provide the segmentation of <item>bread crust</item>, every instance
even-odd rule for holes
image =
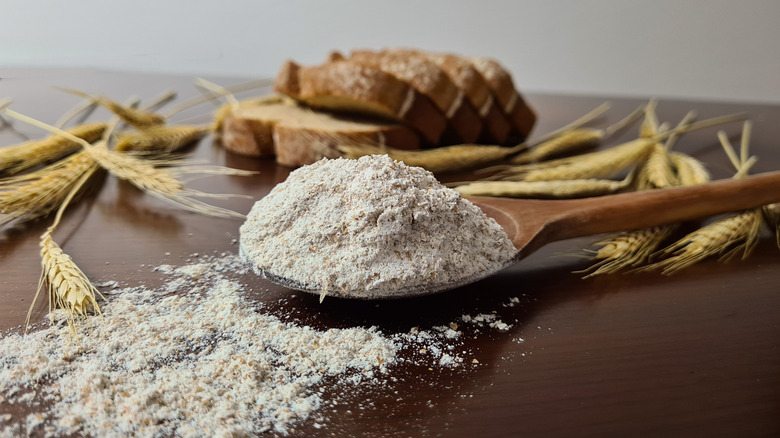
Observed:
[[[281,68],[275,84],[275,91],[285,94],[312,107],[359,114],[370,114],[402,122],[418,130],[430,144],[438,144],[446,126],[446,119],[430,99],[394,76],[381,70],[345,60],[334,60],[318,66],[303,67],[289,61]]]
[[[481,118],[464,96],[464,92],[455,85],[446,73],[424,55],[416,53],[396,53],[388,51],[380,52],[368,50],[355,50],[350,53],[349,61],[381,70],[392,75],[408,84],[420,93],[428,97],[445,117],[448,123],[448,129],[443,135],[440,143],[473,143],[477,141],[483,126]],[[338,59],[340,55],[332,54],[330,59]]]
[[[482,119],[484,128],[479,138],[480,142],[488,143],[503,144],[507,142],[511,127],[506,116],[501,110],[496,108],[496,103],[489,86],[485,80],[467,59],[456,55],[444,53],[427,53],[412,49],[398,48],[393,48],[382,51],[390,53],[413,55],[415,54],[425,56],[439,67],[450,79],[456,86],[464,92],[466,98],[472,105]]]
[[[356,143],[361,144],[384,145],[400,149],[418,149],[420,144],[419,136],[412,130],[402,125],[379,120],[359,119],[344,119],[328,113],[312,111],[288,101],[267,99],[254,99],[241,102],[237,107],[228,106],[221,108],[220,139],[224,148],[243,155],[259,157],[276,155],[277,163],[289,166],[299,166],[312,163],[324,157],[337,157],[336,147],[340,144]]]

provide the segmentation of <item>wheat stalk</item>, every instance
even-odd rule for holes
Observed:
[[[593,254],[593,259],[599,261],[583,271],[576,271],[580,273],[588,273],[582,278],[588,278],[599,275],[615,273],[624,269],[644,265],[663,241],[676,229],[672,226],[659,226],[614,234],[592,245],[599,247],[598,251],[586,250]]]
[[[626,188],[629,184],[629,178],[620,181],[597,179],[563,180],[555,181],[477,181],[456,186],[455,189],[464,196],[485,196],[554,199],[578,198],[604,195],[615,193]]]
[[[643,270],[661,269],[662,273],[669,274],[679,271],[713,255],[722,255],[720,261],[728,261],[741,252],[743,260],[748,257],[756,245],[762,221],[762,208],[757,208],[738,213],[717,221],[690,233],[667,248],[663,252],[672,256],[645,268]],[[725,152],[736,169],[735,178],[740,178],[748,174],[750,168],[755,162],[757,158],[748,156],[749,141],[751,129],[751,122],[746,122],[743,128],[740,153],[738,156],[723,130],[718,133],[718,137]]]
[[[679,226],[671,224],[614,234],[594,244],[599,251],[587,251],[593,254],[592,258],[599,261],[580,273],[589,273],[584,278],[613,273],[629,268],[634,268],[647,263],[658,248]],[[666,145],[655,143],[645,162],[641,164],[636,172],[636,183],[639,190],[703,183],[709,181],[709,175],[699,161],[683,154],[672,155],[669,150],[677,136],[673,135],[668,140]],[[661,128],[655,115],[655,105],[652,101],[648,106],[640,135],[649,138],[657,137]],[[677,130],[689,125],[693,121],[694,113],[688,113],[678,125]],[[683,167],[684,177],[677,174],[678,167]]]
[[[0,221],[3,225],[13,221],[28,221],[48,214],[56,209],[67,195],[69,191],[82,175],[94,173],[98,167],[96,161],[87,153],[82,151],[68,157],[56,163],[31,173],[0,180],[0,213],[4,216]]]
[[[704,259],[714,255],[722,254],[721,261],[728,261],[742,251],[742,259],[747,258],[756,245],[761,223],[761,209],[752,209],[717,221],[690,233],[666,249],[664,253],[673,255],[641,270],[661,269],[663,274],[670,274],[690,266]]]
[[[338,150],[347,158],[358,158],[365,155],[386,154],[396,160],[401,161],[410,166],[417,166],[422,167],[434,173],[449,172],[484,165],[498,161],[525,148],[524,144],[509,148],[501,146],[464,144],[412,151],[364,144],[360,145],[353,145],[343,144],[338,146]]]
[[[53,134],[43,139],[25,142],[0,149],[0,174],[11,175],[72,153],[82,148],[79,143],[57,134]],[[107,127],[107,123],[96,122],[77,126],[66,131],[70,134],[91,143],[99,139]]]
[[[92,96],[77,90],[59,88],[60,90],[86,98],[98,105],[102,106],[110,111],[117,116],[124,122],[136,128],[142,128],[157,125],[164,124],[167,118],[158,114],[136,109],[131,106],[122,105],[107,97],[103,96]]]
[[[132,132],[119,134],[114,150],[126,152],[131,151],[149,153],[168,153],[173,152],[187,145],[204,137],[209,131],[209,127],[189,125],[177,125],[173,126],[161,125],[156,125]]]
[[[102,167],[118,178],[128,181],[140,189],[154,196],[194,212],[219,217],[227,217],[244,218],[243,214],[211,205],[193,198],[198,197],[226,197],[231,195],[210,194],[191,189],[184,188],[184,182],[178,178],[197,174],[249,175],[253,172],[215,166],[181,166],[180,160],[146,160],[108,149],[105,141],[95,146],[54,127],[9,109],[2,110],[10,116],[73,140],[82,145],[84,151]]]
[[[52,235],[55,229],[60,223],[63,213],[80,190],[92,176],[97,165],[80,176],[68,189],[67,193],[59,205],[54,221],[42,235],[40,241],[40,250],[42,270],[37,290],[28,310],[25,326],[29,327],[32,311],[41,291],[45,287],[48,297],[50,321],[54,322],[53,310],[57,308],[64,309],[71,337],[75,338],[77,334],[75,321],[78,316],[86,316],[88,311],[93,310],[100,315],[100,310],[97,300],[97,296],[103,297],[69,255],[65,254],[62,249],[54,240]]]
[[[498,174],[494,175],[496,179],[533,181],[569,180],[576,179],[607,178],[617,174],[626,168],[637,163],[646,157],[654,143],[653,140],[640,138],[606,150],[534,164],[514,166],[508,166]]]
[[[523,153],[517,155],[508,161],[512,164],[524,164],[544,160],[554,156],[566,154],[593,147],[598,146],[605,137],[606,133],[605,130],[589,128],[578,128],[561,134],[556,137],[542,143]]]

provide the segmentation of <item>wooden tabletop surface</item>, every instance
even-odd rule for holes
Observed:
[[[352,409],[348,403],[338,407],[323,430],[304,423],[295,430],[302,436],[534,436],[557,437],[586,436],[727,436],[731,437],[780,436],[780,254],[774,237],[765,229],[754,253],[747,260],[721,264],[713,258],[673,276],[650,273],[614,275],[585,279],[572,272],[589,266],[587,260],[566,255],[579,254],[596,238],[576,239],[553,244],[501,274],[451,292],[420,298],[376,303],[326,299],[321,305],[314,295],[298,293],[283,305],[296,307],[295,319],[320,327],[375,325],[388,333],[445,324],[467,314],[495,311],[511,327],[508,331],[486,330],[474,337],[466,336],[463,344],[480,366],[429,370],[401,364],[390,370],[399,380],[364,395],[367,409]],[[155,281],[158,275],[149,266],[182,263],[194,253],[235,252],[240,220],[211,218],[180,211],[109,177],[67,212],[56,239],[90,277],[97,282],[114,280],[129,285]],[[79,100],[50,88],[54,84],[124,100],[132,95],[147,99],[170,88],[179,92],[179,102],[196,95],[191,77],[107,72],[83,69],[63,70],[0,70],[0,97],[13,97],[15,110],[51,123]],[[3,229],[0,238],[0,331],[19,330],[36,289],[40,270],[38,238],[50,221],[46,220]],[[675,123],[691,109],[701,118],[747,111],[755,122],[751,151],[760,158],[753,172],[780,170],[780,106],[661,99],[657,110],[660,120]],[[245,158],[224,151],[209,137],[191,149],[195,157],[221,165],[261,171],[254,177],[213,177],[192,186],[214,193],[249,194],[253,199],[233,199],[217,203],[243,213],[290,172],[268,160]],[[643,102],[637,99],[530,94],[527,99],[540,115],[534,135],[541,135],[578,117],[607,99],[614,105],[599,126],[614,122]],[[717,140],[715,128],[685,135],[675,147],[704,161],[716,179],[729,177],[733,171]],[[274,307],[291,292],[256,277],[256,298]],[[38,129],[16,122],[15,131],[0,130],[0,146],[17,143],[19,133],[35,138],[43,135]],[[172,122],[209,122],[215,106],[206,104],[177,115]],[[0,404],[0,413],[25,414],[22,408]],[[740,133],[739,123],[722,127],[736,139]],[[46,310],[43,302],[35,308],[34,317],[43,318]],[[510,297],[520,298],[514,307],[505,305]],[[215,78],[224,85],[241,81]]]

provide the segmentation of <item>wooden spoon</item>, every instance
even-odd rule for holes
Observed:
[[[395,298],[424,295],[456,288],[492,275],[524,258],[548,243],[570,238],[650,227],[758,207],[780,201],[780,172],[771,172],[739,179],[725,180],[692,186],[652,190],[573,200],[534,200],[485,197],[471,197],[467,198],[502,226],[518,251],[517,255],[505,266],[451,283],[410,285],[402,290],[395,290],[374,298]],[[291,288],[319,294],[320,291],[266,271],[261,274],[273,282]],[[351,297],[349,291],[344,291],[341,297]]]

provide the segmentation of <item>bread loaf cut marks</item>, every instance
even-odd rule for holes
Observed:
[[[465,143],[473,143],[477,142],[483,127],[481,118],[468,99],[464,99],[464,91],[457,87],[445,73],[434,63],[425,56],[417,53],[409,53],[379,52],[368,50],[353,50],[349,56],[349,61],[379,69],[394,76],[408,84],[420,93],[428,97],[445,116],[449,125],[440,142],[442,144]],[[330,59],[343,59],[342,55],[334,52]]]
[[[281,69],[275,81],[274,90],[302,102],[315,109],[323,109],[354,114],[373,115],[401,122],[417,130],[430,145],[438,145],[447,125],[444,114],[438,109],[428,97],[420,93],[405,82],[382,70],[346,60],[335,60],[316,66],[301,66],[288,60]]]
[[[471,57],[467,58],[486,81],[514,129],[522,141],[528,137],[536,121],[536,114],[525,101],[515,86],[511,75],[500,63],[493,59],[485,57]]]
[[[276,161],[280,164],[288,166],[299,166],[312,163],[324,157],[334,158],[339,156],[336,147],[342,144],[367,144],[404,149],[418,149],[420,141],[416,132],[401,124],[358,117],[347,119],[324,112],[317,112],[301,106],[288,99],[271,98],[242,101],[238,106],[227,105],[220,111],[221,143],[227,149],[240,154],[252,156],[267,156],[276,155]]]

